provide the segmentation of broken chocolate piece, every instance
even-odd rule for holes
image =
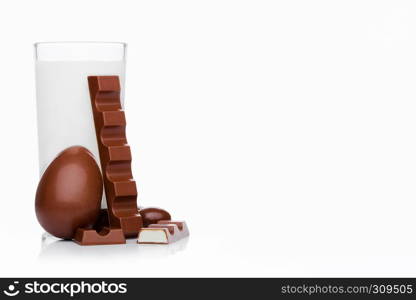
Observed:
[[[147,227],[142,228],[140,231],[137,242],[140,244],[168,244],[172,243],[189,236],[189,231],[185,222],[183,221],[160,221],[156,224],[151,224]]]
[[[100,245],[121,244],[125,244],[126,242],[123,231],[120,229],[116,229],[104,228],[99,232],[93,229],[87,229],[79,228],[76,232],[74,239],[74,241],[81,245]]]

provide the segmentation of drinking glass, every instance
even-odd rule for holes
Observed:
[[[126,44],[115,42],[46,42],[35,44],[36,86],[37,121],[39,152],[39,171],[41,176],[48,166],[60,152],[71,146],[80,145],[90,150],[95,157],[99,166],[99,155],[91,106],[87,77],[91,75],[118,75],[120,79],[121,91],[121,102],[124,103],[124,86],[126,55]]]

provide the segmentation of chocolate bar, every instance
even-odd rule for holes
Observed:
[[[137,194],[136,183],[133,179],[131,168],[131,155],[130,148],[127,142],[125,131],[126,123],[124,111],[122,109],[120,99],[120,84],[118,76],[89,76],[88,79],[93,114],[99,151],[105,191],[108,206],[109,224],[111,228],[121,228],[126,238],[137,236],[139,231],[142,226],[142,220],[137,208]]]
[[[142,225],[142,219],[139,213],[137,205],[137,193],[136,184],[133,178],[131,168],[131,155],[130,148],[127,142],[125,131],[126,123],[124,111],[122,109],[120,99],[120,84],[118,76],[89,76],[88,81],[93,115],[100,158],[101,168],[107,204],[108,222],[108,227],[97,228],[101,235],[94,230],[89,230],[81,229],[77,232],[75,240],[79,243],[85,245],[96,244],[119,243],[125,242],[125,238],[137,237]],[[119,237],[121,232],[124,238]]]
[[[184,221],[170,221],[162,220],[155,224],[151,224],[147,227],[143,227],[140,231],[137,243],[142,244],[168,244],[172,243],[189,236],[189,231],[187,226]]]

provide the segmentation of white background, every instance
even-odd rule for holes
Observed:
[[[67,1],[15,1],[0,1],[1,164],[0,169],[0,276],[416,276],[416,17],[416,3],[411,1],[134,1],[77,0]],[[168,246],[139,246],[133,243],[121,246],[81,247],[69,242],[42,241],[43,229],[38,225],[34,212],[34,196],[38,180],[37,141],[34,78],[33,43],[37,41],[63,41],[68,40],[124,41],[128,43],[126,94],[127,134],[134,158],[133,171],[139,190],[139,205],[165,207],[177,219],[186,219],[191,231],[190,239]]]

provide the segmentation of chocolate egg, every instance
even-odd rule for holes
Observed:
[[[150,207],[142,209],[139,212],[142,218],[144,228],[150,225],[151,224],[155,224],[159,221],[164,220],[171,220],[171,216],[170,215],[167,211],[160,208],[152,207]]]
[[[100,208],[103,190],[103,183],[100,170],[91,152],[85,148],[80,146],[73,146],[61,152],[50,164],[44,173],[38,185],[35,202],[36,214],[39,222],[46,231],[55,236],[64,239],[70,239],[74,236],[76,229],[80,227],[89,228],[93,226],[98,217]]]

